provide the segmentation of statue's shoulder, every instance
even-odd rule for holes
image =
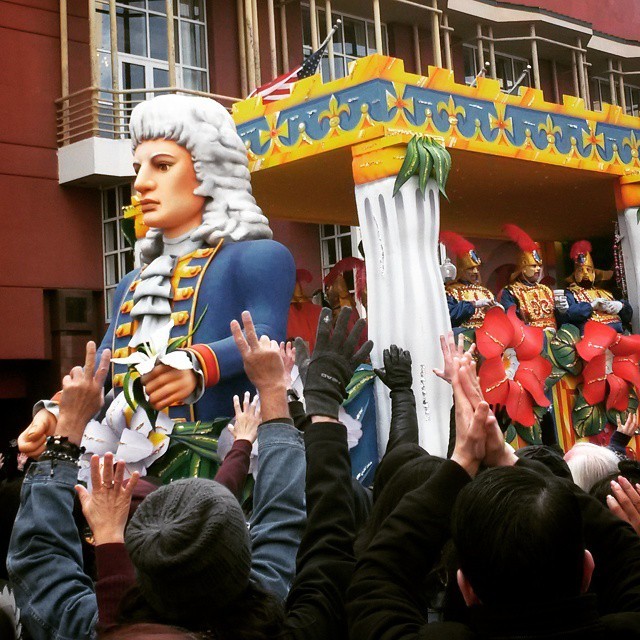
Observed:
[[[260,265],[268,265],[279,264],[285,266],[289,263],[293,263],[293,258],[290,251],[285,246],[278,242],[270,239],[257,239],[223,244],[221,255],[235,265],[246,264],[259,266]]]

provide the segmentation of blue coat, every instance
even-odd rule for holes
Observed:
[[[283,245],[271,240],[253,240],[234,243],[222,243],[218,248],[204,247],[179,260],[172,279],[173,285],[172,315],[175,325],[171,334],[172,339],[187,335],[208,307],[201,324],[188,344],[200,362],[205,378],[205,393],[196,404],[170,407],[169,414],[173,419],[206,420],[233,415],[233,395],[254,390],[244,373],[242,360],[230,332],[230,322],[234,319],[239,321],[243,310],[251,311],[258,336],[265,335],[280,342],[285,339],[289,306],[295,282],[295,267],[292,255]],[[129,354],[128,344],[135,329],[130,311],[133,306],[133,296],[140,272],[139,268],[127,274],[119,284],[116,290],[111,324],[99,348],[98,359],[103,348],[111,348],[115,357],[125,357]],[[123,379],[127,369],[126,365],[112,365],[111,380],[117,394],[121,391]]]

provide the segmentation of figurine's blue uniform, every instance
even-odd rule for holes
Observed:
[[[283,245],[271,240],[253,240],[234,243],[223,242],[218,246],[201,248],[179,259],[172,277],[173,292],[172,315],[174,322],[171,338],[186,336],[207,309],[202,321],[187,343],[189,349],[199,362],[206,388],[203,396],[193,405],[172,406],[169,410],[170,417],[179,420],[211,420],[218,417],[233,415],[233,396],[253,389],[244,372],[241,356],[230,333],[230,320],[240,320],[242,311],[247,310],[251,312],[258,336],[267,335],[278,342],[285,339],[289,305],[295,282],[295,266],[290,252]],[[122,279],[115,293],[112,321],[99,349],[97,362],[103,349],[111,347],[114,357],[126,357],[131,351],[128,345],[137,325],[131,314],[134,292],[139,280],[140,270],[133,270]],[[112,383],[116,393],[121,391],[127,365],[112,365]]]

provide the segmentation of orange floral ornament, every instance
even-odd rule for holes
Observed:
[[[545,395],[545,382],[552,370],[552,364],[541,355],[544,344],[544,335],[542,329],[529,326],[517,317],[515,307],[511,307],[506,314],[497,306],[487,312],[483,325],[476,330],[476,341],[478,350],[485,359],[480,368],[479,375],[481,387],[486,401],[493,405],[505,405],[507,413],[512,420],[526,427],[534,426],[536,419],[533,406],[549,407],[550,402]]]
[[[592,406],[606,400],[606,408],[625,412],[629,403],[630,384],[634,386],[637,393],[640,388],[640,335],[627,336],[619,334],[612,328],[604,324],[589,320],[585,325],[583,338],[576,346],[577,352],[586,363],[583,372],[584,383],[583,394],[588,404]]]

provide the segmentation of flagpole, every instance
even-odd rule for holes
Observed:
[[[320,45],[317,50],[317,51],[321,50],[325,47],[326,47],[329,42],[339,27],[341,25],[342,21],[341,19],[337,19],[335,24],[330,31],[327,36]]]

